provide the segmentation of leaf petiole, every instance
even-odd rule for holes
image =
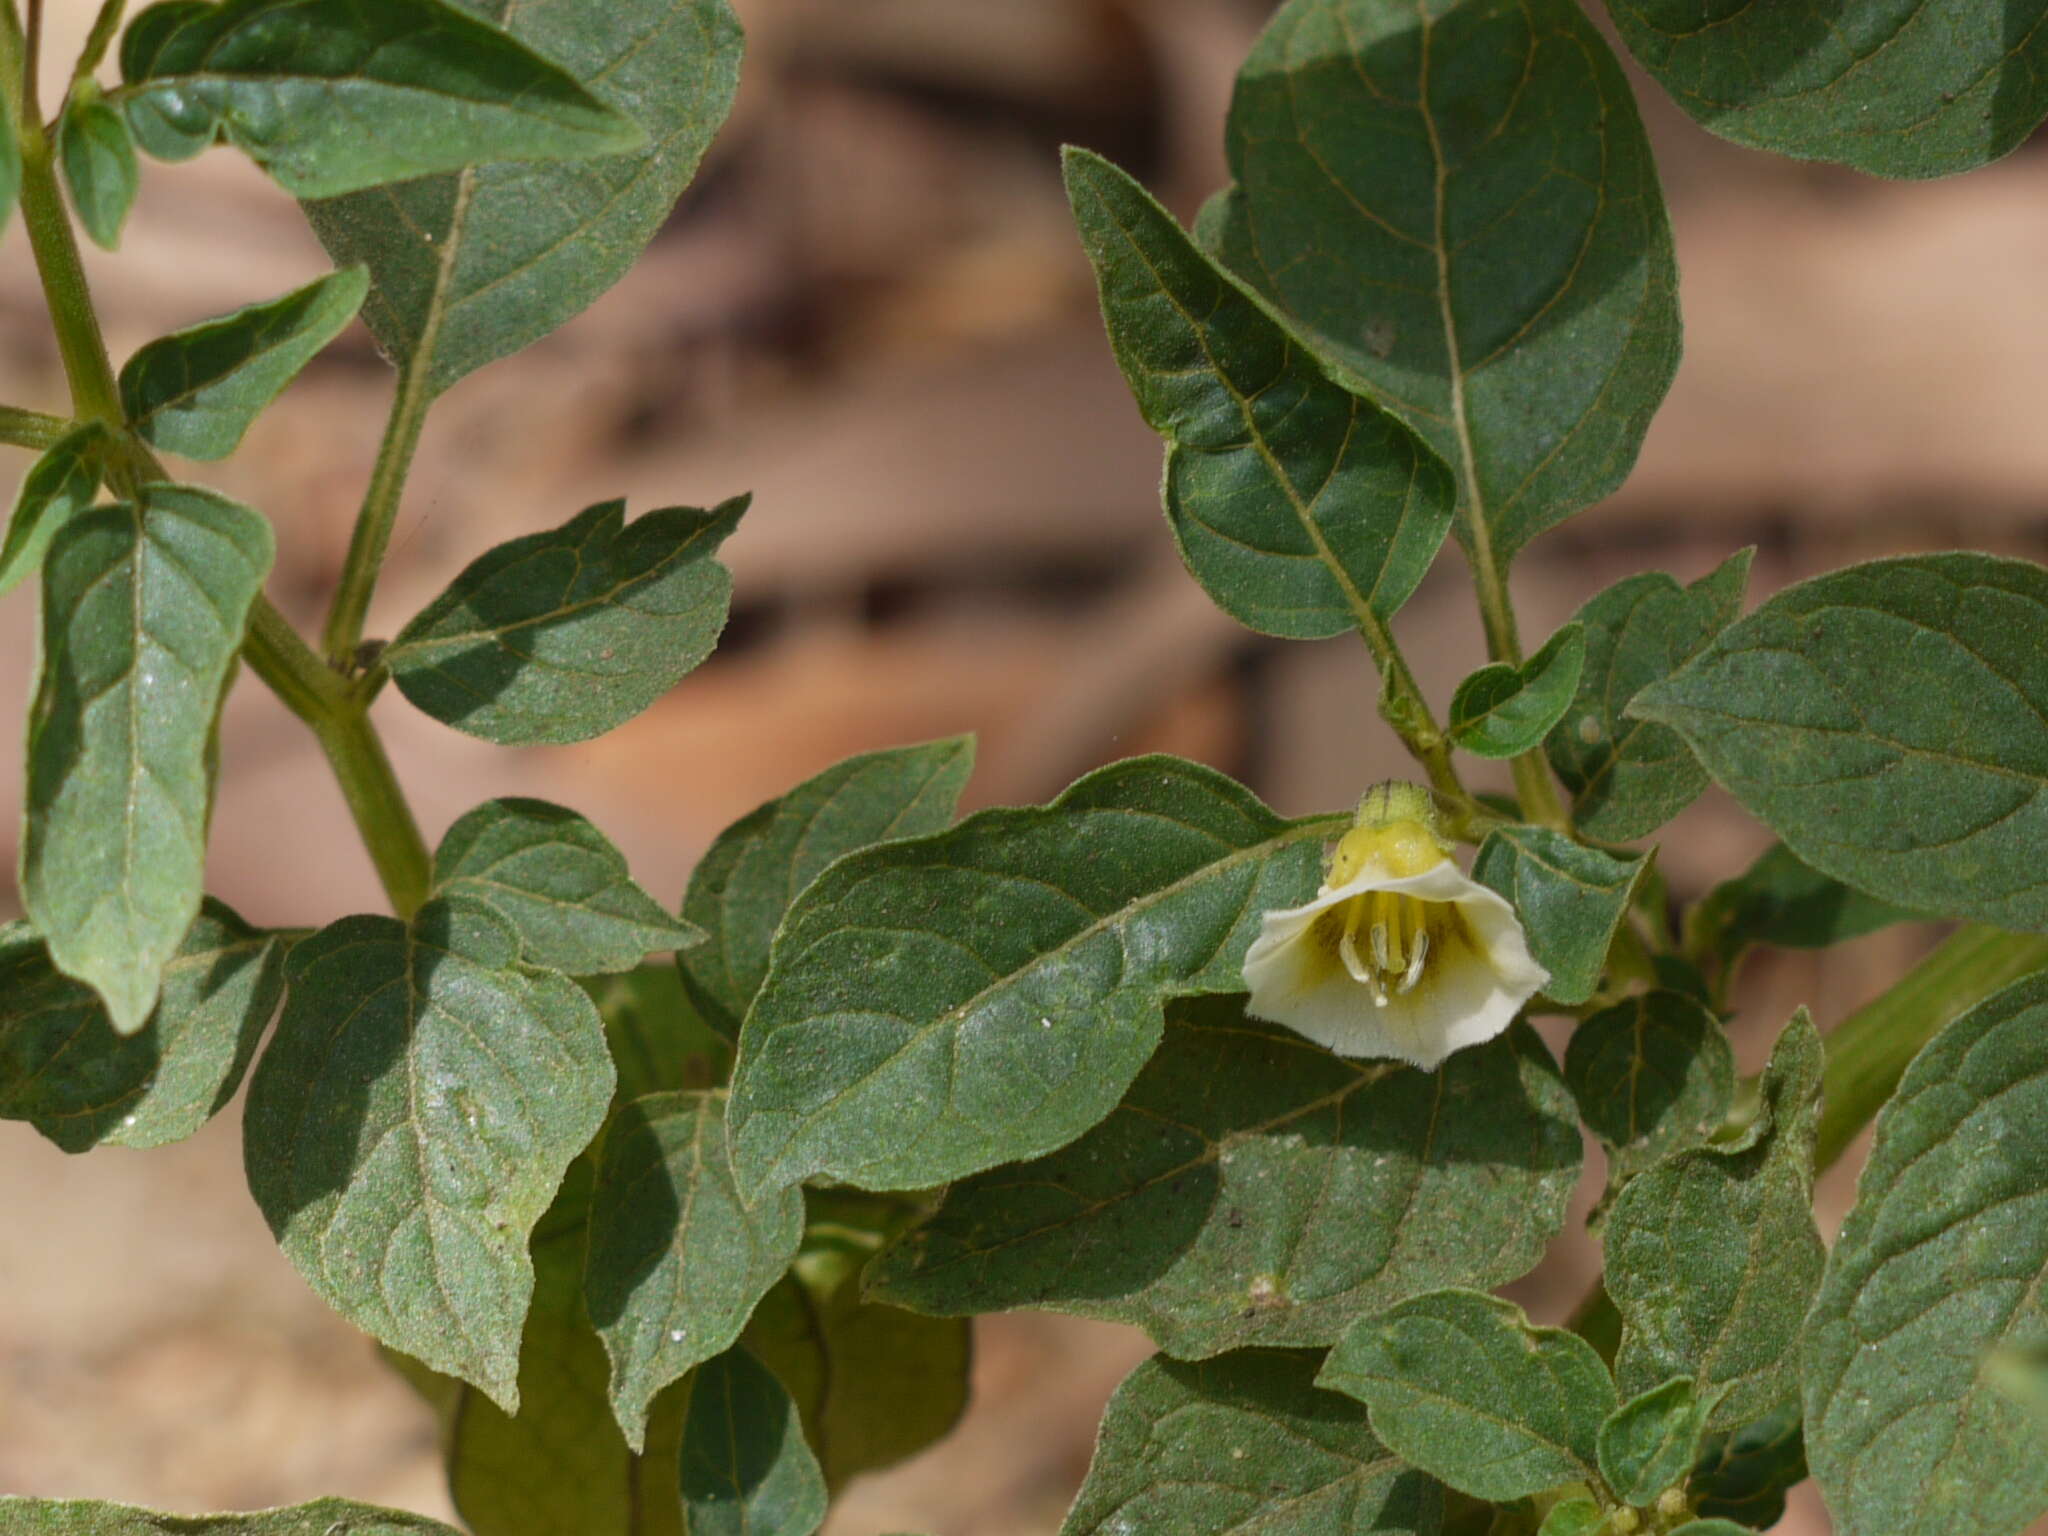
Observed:
[[[0,443],[42,451],[52,446],[69,431],[73,423],[64,418],[22,408],[0,406]]]
[[[406,366],[399,373],[395,395],[373,471],[351,539],[339,585],[323,633],[323,645],[330,664],[345,671],[355,666],[369,607],[402,500],[403,488],[434,397],[425,368]]]

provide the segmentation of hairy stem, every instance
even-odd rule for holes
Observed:
[[[73,426],[67,419],[20,408],[0,406],[0,443],[42,451],[52,446]]]
[[[1956,1017],[2019,978],[2048,965],[2048,936],[2015,934],[1971,924],[1955,932],[1890,989],[1847,1017],[1826,1037],[1827,1058],[1815,1162],[1816,1174],[1833,1165],[1892,1095],[1912,1057]],[[1596,1284],[1574,1312],[1569,1325],[1611,1360],[1620,1340],[1621,1319],[1603,1286]]]
[[[345,671],[351,669],[363,636],[368,610],[400,506],[404,484],[433,398],[423,376],[409,367],[400,371],[396,392],[371,479],[353,533],[341,579],[324,631],[323,644],[330,664]]]
[[[1357,627],[1373,655],[1382,681],[1380,712],[1428,774],[1432,787],[1441,795],[1464,807],[1474,804],[1452,764],[1449,745],[1392,632],[1376,618],[1361,611]]]
[[[74,80],[87,79],[97,70],[119,30],[125,9],[125,0],[105,0],[95,19],[74,70]]]
[[[312,730],[323,748],[395,911],[407,917],[425,900],[430,881],[430,863],[425,844],[361,698],[308,647],[266,597],[259,595],[252,610],[243,652],[251,667]],[[128,448],[124,475],[138,482],[162,476],[147,448],[128,431],[99,323],[79,258],[78,246],[53,173],[49,140],[40,125],[24,115],[19,86],[26,64],[22,37],[11,3],[0,9],[0,76],[23,149],[22,208],[78,418],[105,421]],[[19,428],[24,433],[69,425],[23,411],[0,416],[0,430]]]
[[[1955,932],[1888,991],[1848,1017],[1828,1035],[1824,1101],[1816,1151],[1816,1170],[1831,1166],[1894,1092],[1908,1064],[1921,1048],[1959,1015],[2022,976],[2048,966],[2048,936],[2015,934],[1972,924]]]

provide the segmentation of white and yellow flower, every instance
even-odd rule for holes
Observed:
[[[1268,912],[1242,966],[1251,1012],[1350,1057],[1392,1057],[1432,1070],[1454,1051],[1497,1037],[1550,977],[1532,958],[1520,923],[1509,902],[1459,871],[1438,832],[1427,792],[1407,784],[1386,784],[1368,792],[1353,829],[1339,842],[1317,899],[1301,907]]]

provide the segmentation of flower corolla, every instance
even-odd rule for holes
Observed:
[[[1459,871],[1437,830],[1428,793],[1410,784],[1378,785],[1363,801],[1356,824],[1338,844],[1319,895],[1305,906],[1267,912],[1243,965],[1251,1014],[1294,1030],[1346,1057],[1394,1057],[1429,1071],[1458,1049],[1490,1040],[1505,1031],[1525,1002],[1549,981],[1549,973],[1532,958],[1520,923],[1509,902]]]

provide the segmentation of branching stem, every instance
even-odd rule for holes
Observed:
[[[423,838],[367,711],[367,701],[309,648],[265,596],[257,596],[243,650],[252,670],[311,728],[326,755],[396,913],[408,918],[424,900],[430,883],[430,862]],[[138,482],[163,476],[148,448],[128,430],[101,329],[79,257],[78,245],[56,181],[48,137],[21,90],[31,64],[11,0],[0,5],[0,93],[22,148],[22,212],[79,420],[105,421],[126,448],[121,478]],[[394,509],[419,422],[413,419],[402,452],[381,456],[371,504]],[[0,438],[28,443],[70,425],[55,418],[11,409],[0,414]],[[375,550],[379,559],[389,532],[388,514]],[[356,600],[366,609],[369,590],[366,584]],[[31,0],[32,22],[40,7]]]

